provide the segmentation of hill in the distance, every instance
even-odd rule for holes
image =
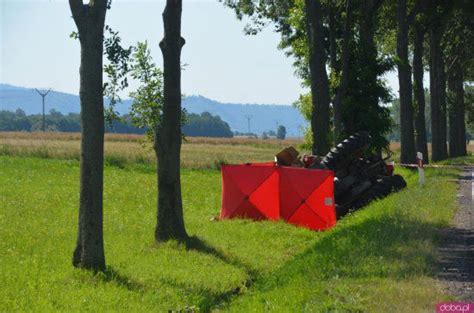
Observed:
[[[276,131],[276,124],[285,126],[287,130],[287,135],[292,137],[301,136],[302,128],[306,123],[299,111],[290,105],[237,104],[229,103],[223,103],[206,98],[202,96],[188,96],[183,101],[183,107],[190,113],[195,113],[199,114],[206,111],[219,116],[228,123],[233,131],[248,132],[248,121],[246,116],[251,116],[251,131],[255,133],[260,134],[265,131],[272,130]],[[28,114],[36,114],[41,113],[42,107],[41,98],[34,89],[13,86],[5,84],[0,84],[0,110],[14,111],[19,108],[23,110]],[[61,92],[51,91],[46,98],[46,112],[54,109],[64,114],[71,113],[78,113],[80,110],[79,96]],[[124,114],[128,112],[131,104],[131,100],[126,100],[122,103],[117,104],[116,109],[120,114]]]

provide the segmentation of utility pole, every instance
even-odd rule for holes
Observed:
[[[42,98],[42,131],[45,132],[45,98],[51,90],[52,89],[48,89],[48,91],[44,93],[40,92],[39,90],[35,88],[35,89]]]
[[[250,124],[250,120],[251,122],[252,116],[250,115],[246,115],[245,117],[248,121],[248,135],[250,138],[251,131]]]

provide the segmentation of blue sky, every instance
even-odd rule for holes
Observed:
[[[274,33],[270,27],[257,36],[245,36],[243,32],[244,23],[236,19],[232,11],[226,8],[216,0],[184,0],[183,11],[182,33],[187,42],[183,49],[182,62],[188,64],[182,76],[182,92],[188,95],[201,95],[223,102],[243,103],[290,104],[295,101],[303,90],[298,79],[294,76],[291,59],[285,57],[283,51],[278,50],[279,35]],[[79,87],[79,43],[68,36],[75,28],[66,0],[0,0],[0,82],[29,87],[50,87],[56,90],[77,94]],[[133,44],[139,41],[148,40],[155,62],[161,66],[162,60],[158,44],[163,34],[161,15],[165,2],[161,0],[144,0],[138,1],[114,0],[112,8],[107,14],[107,23],[115,30],[119,31],[125,44]],[[391,73],[386,77],[394,93],[399,89],[395,74]]]

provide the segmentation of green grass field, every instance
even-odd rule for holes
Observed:
[[[427,187],[418,187],[416,173],[397,169],[409,182],[408,188],[349,216],[341,221],[329,232],[313,232],[279,222],[210,221],[220,210],[220,173],[215,170],[184,169],[182,175],[185,218],[188,233],[193,236],[187,245],[172,242],[158,245],[153,242],[156,207],[156,178],[150,165],[142,165],[139,171],[132,167],[107,166],[105,170],[104,219],[105,245],[108,268],[107,273],[96,275],[71,267],[71,257],[76,235],[79,163],[75,160],[63,160],[0,156],[0,311],[166,311],[170,310],[195,311],[227,310],[239,312],[254,311],[294,312],[299,311],[323,312],[327,311],[412,312],[433,311],[436,303],[448,298],[441,293],[435,279],[438,229],[448,226],[456,207],[456,185],[451,181],[457,177],[457,170],[427,170]]]

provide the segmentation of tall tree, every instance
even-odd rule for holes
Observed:
[[[465,141],[466,136],[464,82],[465,73],[468,72],[473,59],[472,52],[474,45],[474,22],[472,18],[474,11],[474,4],[468,1],[464,2],[459,1],[454,9],[450,20],[447,27],[444,46],[445,48],[448,88],[448,106],[449,128],[449,151],[450,157],[465,156],[467,152]]]
[[[321,2],[318,0],[305,0],[305,10],[307,33],[309,46],[309,60],[310,84],[313,107],[311,122],[312,133],[313,137],[313,154],[318,155],[324,155],[330,150],[330,132],[329,125],[330,121],[329,112],[329,86],[326,68],[327,55],[325,50],[324,41],[325,40],[323,27]]]
[[[73,256],[73,266],[96,270],[105,270],[105,260],[103,240],[103,162],[104,140],[104,114],[103,91],[103,49],[105,16],[108,5],[107,0],[99,0],[91,1],[87,4],[83,4],[82,0],[68,0],[73,18],[77,27],[81,50],[80,81],[81,125],[80,191],[80,198],[78,232],[76,247]]]
[[[353,26],[352,23],[352,7],[351,0],[346,0],[346,16],[344,24],[342,43],[341,60],[341,80],[337,91],[333,101],[334,121],[334,136],[335,142],[339,142],[342,138],[343,130],[343,112],[342,101],[346,94],[349,81],[349,53],[351,37],[352,35],[351,30]],[[332,68],[337,71],[337,67],[333,64]],[[332,24],[336,24],[333,17]],[[333,39],[334,43],[337,40]],[[336,64],[336,61],[332,62]],[[335,33],[335,31],[331,32]]]
[[[184,224],[181,190],[180,171],[180,152],[182,140],[181,127],[182,114],[181,103],[181,50],[186,41],[181,36],[182,0],[167,0],[163,14],[164,32],[164,37],[160,43],[163,59],[163,77],[164,81],[163,92],[163,107],[162,120],[156,130],[154,145],[158,162],[157,168],[158,176],[158,204],[157,223],[155,233],[156,241],[165,241],[171,239],[185,239],[187,235]]]
[[[413,84],[415,115],[416,150],[423,154],[423,161],[428,164],[429,160],[426,129],[425,109],[426,103],[425,104],[424,77],[424,70],[423,61],[424,49],[423,45],[425,34],[425,28],[419,20],[414,21],[413,63]]]
[[[398,0],[397,11],[398,28],[397,35],[397,52],[398,74],[399,85],[400,103],[401,152],[400,159],[402,163],[414,163],[416,159],[415,143],[414,136],[414,119],[412,99],[411,69],[408,57],[408,34],[409,26],[407,12],[407,5],[406,0]]]
[[[464,73],[461,62],[455,62],[448,73],[449,107],[448,113],[449,121],[449,153],[450,157],[458,157],[467,155],[467,152],[465,140],[466,136],[465,117],[464,86]]]
[[[335,137],[340,138],[337,133],[343,132],[342,136],[346,136],[360,130],[369,131],[373,138],[373,148],[378,151],[389,146],[385,136],[390,131],[391,121],[388,109],[381,103],[386,103],[392,98],[382,79],[383,74],[393,67],[391,60],[378,54],[375,37],[379,20],[378,13],[383,0],[341,1],[279,0],[259,0],[255,1],[241,0],[221,0],[234,9],[238,17],[248,16],[252,24],[245,27],[248,34],[255,34],[269,22],[275,25],[275,30],[281,34],[279,48],[284,49],[287,55],[293,57],[296,74],[302,79],[305,86],[325,89],[324,76],[329,51],[331,74],[330,87],[327,93],[330,97],[324,94],[313,93],[301,96],[297,106],[312,125],[319,114],[322,119],[324,114],[313,113],[317,103],[329,103],[329,97],[333,100]],[[318,142],[329,145],[331,140],[329,125],[330,127],[329,110],[326,118],[328,133],[317,132],[307,137],[317,136],[311,143],[316,151]],[[316,53],[324,58],[309,60]],[[318,32],[322,29],[322,42]],[[345,6],[346,16],[342,15]],[[319,79],[319,86],[314,79]],[[317,75],[312,74],[314,68]]]
[[[431,113],[432,131],[432,161],[438,161],[448,158],[447,147],[447,130],[446,107],[446,81],[444,57],[444,53],[441,44],[441,42],[445,28],[445,18],[442,16],[446,14],[446,9],[440,1],[431,1],[430,6],[429,45],[430,49],[429,56],[430,78]]]
[[[323,6],[320,0],[307,0],[303,1],[285,0],[276,0],[272,1],[262,0],[255,1],[239,0],[222,0],[226,5],[234,9],[239,20],[245,15],[251,18],[252,24],[245,26],[246,34],[256,34],[269,22],[275,24],[275,30],[281,34],[280,48],[287,49],[287,54],[295,57],[296,72],[303,80],[305,85],[309,86],[311,90],[311,114],[312,146],[313,153],[324,154],[329,151],[331,139],[330,128],[329,106],[330,102],[328,77],[326,69],[327,54],[326,50],[325,37],[326,30],[323,25],[323,21],[327,14],[323,14]]]
[[[390,93],[381,77],[393,67],[393,61],[378,52],[375,36],[380,27],[380,10],[383,0],[365,0],[354,2],[355,27],[356,33],[350,42],[349,57],[349,80],[346,95],[343,101],[343,122],[345,135],[350,135],[355,132],[363,130],[369,131],[372,137],[372,147],[375,152],[381,153],[382,149],[388,148],[389,143],[385,136],[391,131],[391,121],[389,109],[382,103],[388,103],[391,99]]]

